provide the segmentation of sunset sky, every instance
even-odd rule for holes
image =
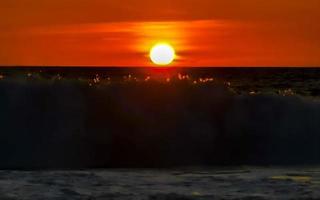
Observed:
[[[167,42],[176,49],[177,58],[171,66],[320,66],[320,0],[163,0],[159,1],[141,0],[0,0],[0,65],[65,66],[153,66],[148,57],[149,49],[158,42]]]

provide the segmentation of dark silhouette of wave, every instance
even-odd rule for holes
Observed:
[[[320,103],[315,100],[294,96],[282,96],[269,94],[249,95],[236,95],[222,85],[195,85],[183,83],[166,84],[153,82],[141,84],[133,83],[91,87],[76,81],[30,81],[26,82],[12,81],[1,81],[0,89],[0,168],[21,169],[48,168],[126,167],[165,167],[195,165],[228,165],[251,164],[259,165],[288,164],[320,164]]]

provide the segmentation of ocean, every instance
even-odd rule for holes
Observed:
[[[70,68],[54,67],[28,68],[9,67],[0,69],[0,169],[68,169],[91,168],[157,168],[199,166],[284,165],[312,165],[320,163],[320,86],[320,69],[314,68],[107,68],[81,67]]]
[[[215,83],[225,83],[237,93],[271,93],[278,94],[286,91],[290,91],[295,94],[301,96],[315,97],[320,96],[319,82],[320,84],[320,71],[318,68],[265,68],[260,67],[256,68],[251,67],[249,68],[244,67],[232,68],[198,67],[194,68],[190,67],[180,68],[155,68],[127,67],[110,67],[106,68],[100,67],[2,67],[0,70],[0,75],[9,78],[25,78],[29,75],[34,78],[52,80],[59,78],[74,80],[74,79],[91,81],[97,76],[101,77],[101,82],[105,81],[109,78],[117,82],[124,80],[127,77],[132,76],[132,80],[136,78],[142,81],[149,77],[155,80],[166,81],[166,78],[179,79],[178,75],[187,75],[193,80],[199,81],[200,78],[214,78]]]
[[[52,200],[67,199],[168,200],[257,199],[319,199],[320,163],[320,113],[319,86],[320,70],[313,68],[91,68],[53,68],[25,68],[9,67],[0,69],[0,199],[48,199]]]

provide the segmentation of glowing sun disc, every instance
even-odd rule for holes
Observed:
[[[150,51],[150,58],[153,63],[157,65],[167,65],[173,62],[175,58],[175,52],[174,48],[171,45],[163,43],[162,44],[158,44],[152,47],[152,48]]]

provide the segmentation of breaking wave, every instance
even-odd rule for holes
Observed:
[[[37,168],[75,168],[98,167],[163,167],[197,165],[227,165],[250,164],[261,165],[284,164],[320,164],[320,101],[292,95],[282,96],[274,94],[243,95],[235,94],[223,85],[197,85],[181,83],[166,84],[153,82],[148,83],[116,84],[93,87],[73,81],[52,82],[48,81],[19,82],[15,81],[1,81],[0,86],[0,168],[16,168],[20,169]]]

